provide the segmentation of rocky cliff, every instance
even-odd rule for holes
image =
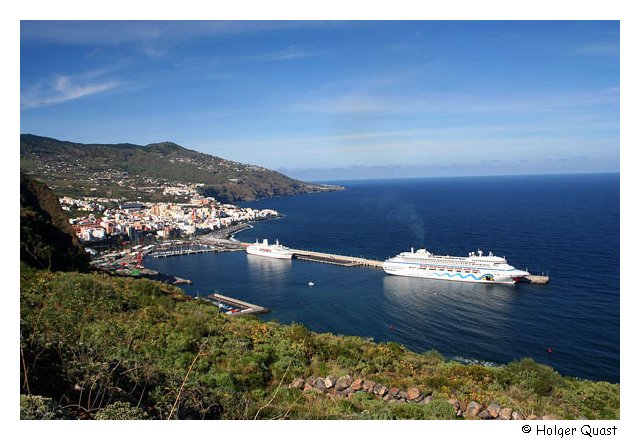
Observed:
[[[89,262],[89,258],[73,231],[66,217],[62,211],[58,200],[51,190],[43,183],[36,181],[21,173],[20,182],[20,260],[29,265],[41,269],[72,271],[87,271]]]

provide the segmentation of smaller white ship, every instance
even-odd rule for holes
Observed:
[[[275,244],[269,244],[267,239],[264,239],[260,244],[257,239],[255,243],[250,245],[246,248],[246,252],[249,254],[268,257],[272,258],[285,259],[291,259],[294,253],[288,248],[280,244],[277,239]]]

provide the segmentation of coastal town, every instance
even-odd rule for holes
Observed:
[[[256,209],[220,203],[213,198],[194,194],[186,203],[148,202],[127,202],[117,199],[83,197],[85,198],[60,197],[59,201],[63,210],[75,214],[69,220],[75,233],[90,253],[95,254],[97,249],[103,249],[125,244],[137,245],[159,240],[192,238],[196,236],[227,230],[233,226],[281,216],[277,211],[270,209]]]

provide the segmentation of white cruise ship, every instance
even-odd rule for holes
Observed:
[[[281,259],[292,259],[293,253],[289,248],[282,246],[277,239],[275,244],[269,244],[267,239],[264,239],[262,243],[259,243],[257,239],[255,243],[250,245],[246,248],[246,252],[249,254]]]
[[[530,274],[525,271],[519,270],[508,264],[505,258],[495,256],[490,252],[488,256],[484,256],[482,251],[470,252],[468,257],[445,256],[435,255],[422,248],[416,251],[412,248],[410,252],[404,252],[384,262],[383,267],[386,273],[394,275],[456,281],[487,283],[513,284]]]

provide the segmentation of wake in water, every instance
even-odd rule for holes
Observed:
[[[502,364],[500,364],[488,361],[485,361],[476,359],[472,359],[459,356],[455,356],[450,358],[451,360],[467,365],[479,365],[487,367],[496,367],[500,365]]]

